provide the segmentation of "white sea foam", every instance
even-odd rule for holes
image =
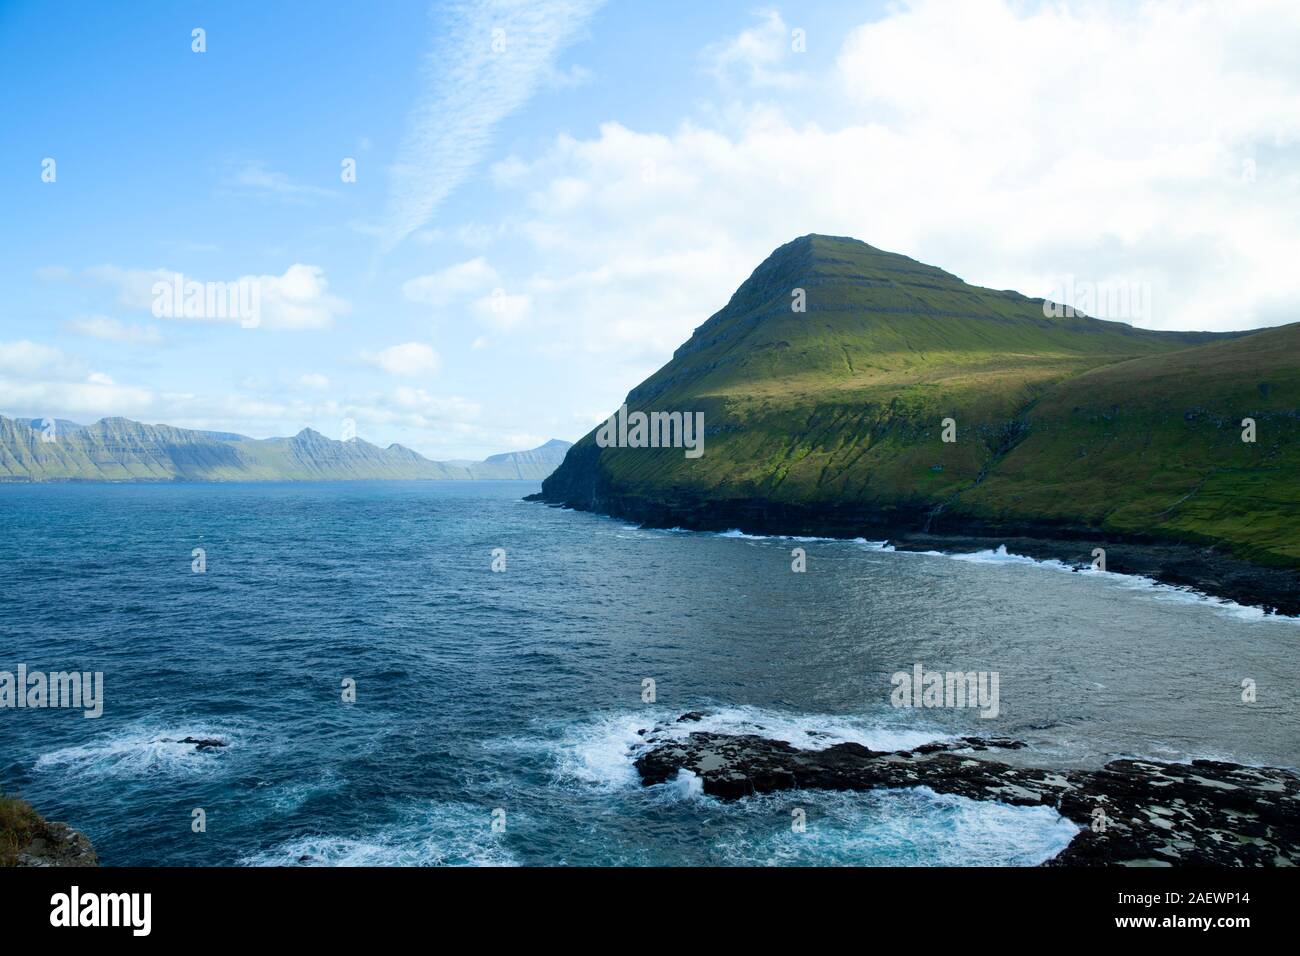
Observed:
[[[1004,544],[995,549],[968,553],[943,554],[946,558],[974,563],[1027,565],[1103,579],[1125,590],[1139,592],[1158,600],[1206,607],[1239,620],[1251,622],[1261,621],[1300,624],[1300,616],[1291,616],[1265,612],[1261,607],[1243,605],[1238,602],[1205,594],[1195,590],[1166,584],[1142,575],[1096,570],[1089,566],[1079,567],[1054,559],[1040,559],[1009,552]]]
[[[716,533],[717,537],[758,541],[769,540],[808,542],[830,542],[840,540],[836,538],[812,536],[748,534],[736,529]]]
[[[670,737],[683,738],[696,731],[726,734],[755,734],[769,739],[782,740],[800,749],[819,750],[844,742],[858,743],[870,749],[882,751],[909,749],[934,740],[952,739],[950,735],[913,727],[890,727],[878,717],[793,713],[745,705],[724,707],[709,711],[698,721],[673,722],[668,731]]]
[[[649,731],[664,714],[655,715],[650,709],[643,711],[608,714],[567,727],[558,743],[545,742],[544,746],[554,751],[556,776],[560,782],[574,782],[606,789],[618,789],[637,785],[638,779],[633,763],[633,751],[645,743],[638,731]]]
[[[288,841],[239,861],[245,866],[330,866],[345,867],[368,866],[518,866],[518,860],[505,844],[505,835],[491,832],[491,808],[455,803],[430,803],[403,808],[395,822],[366,833],[350,835],[311,835]]]
[[[312,779],[293,783],[273,785],[263,791],[263,796],[279,815],[294,812],[313,797],[335,793],[342,789],[344,782],[333,768],[327,766]]]
[[[1008,564],[1023,565],[1108,578],[1119,583],[1127,590],[1148,592],[1159,599],[1204,606],[1241,621],[1254,622],[1261,621],[1300,624],[1300,617],[1265,612],[1263,608],[1245,605],[1187,588],[1164,584],[1146,576],[1096,571],[1089,566],[1078,567],[1057,559],[1039,559],[1008,551],[1006,545],[974,552],[949,552],[934,550],[900,550],[888,541],[872,541],[859,537],[848,542],[875,552],[914,556],[939,557],[979,564]],[[826,537],[752,534],[733,529],[722,532],[695,532],[677,527],[669,529],[649,529],[638,526],[623,526],[624,530],[638,530],[677,534],[710,534],[716,537],[754,541],[787,541],[841,543],[846,539]]]
[[[693,772],[681,767],[673,784],[676,795],[681,799],[698,799],[704,797],[703,779]]]
[[[1140,593],[1153,599],[1204,607],[1244,622],[1269,622],[1300,624],[1300,617],[1265,612],[1263,608],[1241,604],[1235,601],[1208,595],[1192,589],[1166,584],[1142,575],[1095,570],[1090,566],[1078,567],[1056,559],[1039,559],[1011,552],[1002,544],[998,548],[962,553],[934,551],[900,551],[887,544],[877,547],[868,542],[872,550],[890,552],[895,554],[945,558],[969,563],[999,565],[1023,565],[1102,579],[1124,590]]]
[[[974,563],[993,564],[1019,564],[1039,566],[1058,570],[1073,571],[1072,566],[1056,559],[1037,559],[1027,556],[1009,552],[1004,544],[997,548],[965,553],[953,553],[946,555],[952,559]]]
[[[134,778],[160,774],[181,776],[207,774],[221,769],[230,753],[238,748],[241,736],[238,731],[205,724],[180,725],[137,725],[96,737],[88,743],[59,749],[42,755],[35,762],[34,769],[38,772],[72,772],[93,777]],[[180,742],[185,737],[224,740],[228,747],[199,751],[194,745]]]
[[[964,866],[1037,865],[1061,852],[1081,829],[1049,807],[1022,807],[938,793],[921,786],[913,789],[860,792],[790,791],[718,804],[731,823],[713,847],[721,863],[729,865],[897,865]],[[803,809],[806,830],[796,833],[790,824],[792,809]]]
[[[722,707],[705,711],[699,721],[676,721],[682,711],[653,707],[604,715],[566,727],[554,746],[557,778],[607,789],[621,789],[640,785],[634,764],[637,754],[648,745],[683,739],[696,732],[727,734],[751,734],[786,742],[800,749],[818,750],[849,741],[880,751],[909,749],[931,741],[953,739],[950,734],[911,727],[892,727],[881,718],[791,713],[744,705]]]

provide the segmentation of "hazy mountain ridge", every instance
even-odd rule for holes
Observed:
[[[85,425],[59,420],[52,430],[54,441],[46,441],[41,420],[17,420],[0,416],[0,481],[102,480],[107,481],[363,480],[374,479],[461,480],[507,478],[541,480],[557,466],[570,444],[555,439],[536,449],[494,455],[485,462],[450,464],[430,460],[398,443],[382,448],[360,439],[339,442],[308,428],[289,438],[254,439],[232,433],[193,430],[164,425],[151,425],[115,417]]]
[[[1047,316],[1043,300],[971,286],[947,272],[851,239],[812,235],[779,247],[661,368],[628,394],[630,409],[704,411],[706,454],[690,461],[677,449],[597,448],[594,431],[579,441],[543,487],[542,499],[666,526],[845,535],[935,533],[1071,536],[1079,540],[1179,542],[1220,547],[1249,560],[1294,569],[1300,560],[1300,325],[1237,333],[1151,331],[1083,316]],[[1257,442],[1241,442],[1242,418],[1257,422]],[[956,420],[956,442],[941,441],[944,418]],[[806,313],[791,311],[795,289],[805,290]]]

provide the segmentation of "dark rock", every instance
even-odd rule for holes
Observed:
[[[216,738],[197,738],[192,736],[188,736],[177,741],[164,741],[167,742],[176,742],[194,745],[196,750],[201,752],[218,748],[223,748],[228,746],[227,742]]]
[[[1050,865],[1300,865],[1300,780],[1290,771],[1203,760],[1184,765],[1129,759],[1109,762],[1102,769],[1058,771],[1018,766],[961,754],[961,750],[1024,747],[1023,741],[972,737],[923,745],[910,751],[877,752],[850,741],[814,751],[757,736],[694,732],[684,740],[668,740],[656,730],[634,762],[645,786],[669,782],[685,769],[701,778],[704,793],[726,800],[789,789],[861,790],[926,786],[938,792],[1020,806],[1050,806],[1084,829]]]
[[[15,865],[21,867],[98,867],[99,862],[92,844],[85,835],[64,823],[56,822],[44,822],[42,835],[35,837],[25,846],[18,848]]]

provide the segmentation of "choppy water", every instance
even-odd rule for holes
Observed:
[[[1062,766],[1095,765],[1125,753],[1170,760],[1204,756],[1293,767],[1300,763],[1300,624],[1115,575],[1077,573],[992,552],[966,559],[891,552],[869,542],[800,541],[642,530],[615,520],[520,502],[537,486],[525,482],[0,486],[0,669],[104,671],[107,702],[97,721],[68,710],[0,710],[0,785],[87,832],[108,864],[463,864],[975,864],[1036,863],[1060,850],[1076,829],[1050,810],[1015,808],[930,793],[784,794],[725,804],[699,795],[688,781],[642,789],[631,766],[639,730],[692,708],[712,712],[696,729],[747,730],[817,747],[845,739],[898,748],[953,733],[1011,734],[1032,745],[1008,759]],[[920,662],[928,669],[999,672],[1000,716],[987,721],[968,710],[891,708],[890,675]],[[218,735],[231,746],[202,754],[168,739]],[[808,573],[791,573],[791,548],[807,549]],[[207,573],[191,573],[193,547],[207,551]],[[357,703],[341,702],[342,679],[356,679]],[[191,832],[192,810],[207,811],[207,833]],[[491,572],[492,549],[506,548],[506,571]],[[792,832],[792,809],[807,812],[807,833]],[[1257,702],[1242,703],[1242,680],[1256,681]],[[644,678],[655,680],[656,703],[642,702]],[[496,809],[504,810],[504,832],[492,831]]]

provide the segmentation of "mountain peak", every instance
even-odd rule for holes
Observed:
[[[736,342],[769,321],[807,318],[809,313],[855,313],[862,317],[887,304],[892,311],[899,311],[898,302],[939,295],[948,299],[963,298],[979,291],[948,272],[900,254],[884,251],[854,238],[810,233],[787,242],[770,253],[738,288],[726,305],[696,329],[693,336],[674,353],[674,361],[711,348],[725,341]],[[644,394],[643,387],[632,392]],[[901,308],[906,312],[916,305]]]
[[[792,240],[777,248],[756,268],[749,281],[758,280],[762,282],[775,278],[802,279],[872,280],[905,283],[921,280],[962,283],[960,279],[943,270],[898,253],[890,252],[873,246],[856,238],[810,233]],[[736,294],[745,288],[743,284]]]

